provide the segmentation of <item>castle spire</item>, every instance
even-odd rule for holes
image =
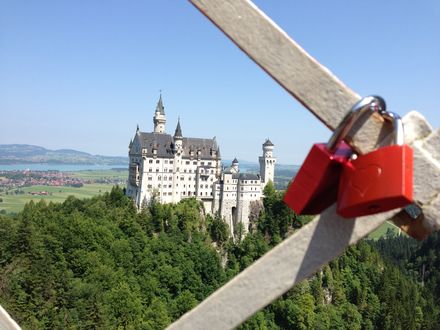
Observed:
[[[159,112],[159,114],[164,115],[165,115],[163,103],[162,98],[162,96],[160,92],[160,97],[158,103],[157,102],[156,112]]]
[[[181,138],[183,137],[180,123],[180,118],[179,116],[177,126],[175,131],[174,138]]]

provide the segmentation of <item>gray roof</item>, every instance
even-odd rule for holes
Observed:
[[[190,151],[194,151],[194,157],[197,157],[197,152],[200,151],[200,158],[207,159],[213,159],[217,158],[212,155],[212,152],[216,152],[218,148],[217,143],[215,139],[191,138],[183,138],[183,158],[190,158]]]
[[[234,161],[233,159],[232,164],[239,164],[238,160],[236,159],[238,158],[234,158]]]
[[[246,180],[260,180],[260,176],[258,174],[248,173],[234,173],[232,176],[233,179]]]
[[[179,118],[175,132],[174,137],[181,137],[183,136],[182,133],[180,122],[180,120]]]
[[[258,174],[250,173],[239,173],[239,179],[242,180],[260,180],[260,176]]]
[[[170,134],[157,133],[153,133],[155,132],[150,133],[140,132],[139,136],[142,148],[147,148],[147,157],[153,157],[153,148],[156,147],[157,149],[157,157],[164,158],[174,158],[173,149],[173,138]]]
[[[153,147],[157,148],[157,157],[164,158],[174,158],[173,148],[174,146],[174,140],[171,135],[162,133],[150,133],[140,132],[136,135],[140,140],[141,147],[147,149],[147,157],[153,157]],[[187,138],[182,138],[183,152],[182,158],[186,159],[190,158],[190,151],[194,151],[193,157],[196,158],[200,157],[202,159],[216,159],[216,157],[212,155],[212,151],[216,151],[218,147],[215,139]],[[200,155],[198,155],[197,151],[200,151]]]
[[[274,146],[274,145],[268,138],[263,145],[264,146]]]
[[[164,110],[163,102],[162,101],[162,97],[160,93],[160,97],[158,103],[157,102],[156,112],[158,112],[163,115],[165,115]]]

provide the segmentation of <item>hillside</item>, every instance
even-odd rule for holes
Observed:
[[[107,165],[113,165],[128,164],[128,157],[116,157],[96,155],[92,155],[88,153],[69,149],[50,150],[43,147],[23,144],[0,144],[0,164],[25,164],[40,163],[63,164],[92,165],[90,164]]]
[[[0,303],[24,329],[162,329],[189,310],[283,239],[309,220],[295,215],[281,201],[282,195],[269,186],[261,214],[254,220],[251,232],[243,239],[237,231],[237,240],[229,238],[227,225],[220,219],[204,215],[201,204],[194,199],[186,199],[177,204],[164,205],[153,202],[142,212],[138,213],[119,187],[101,196],[82,200],[70,197],[63,204],[29,203],[22,212],[13,217],[0,215],[0,264]],[[364,241],[347,249],[345,253],[249,319],[240,329],[437,329],[440,319],[438,262],[437,253],[439,245],[438,237],[433,236],[417,248],[409,241],[404,244],[392,236],[378,243],[405,265],[404,269],[382,257],[375,248],[376,243]],[[424,277],[416,277],[420,268]],[[409,252],[401,257],[394,253]]]

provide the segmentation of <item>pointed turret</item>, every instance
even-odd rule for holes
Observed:
[[[175,132],[174,137],[174,139],[179,138],[183,138],[180,122],[180,118],[179,117]]]
[[[158,103],[157,102],[156,112],[158,112],[163,115],[165,115],[163,103],[162,99],[162,95],[160,93],[160,97]]]
[[[180,119],[179,117],[175,132],[174,137],[174,152],[176,152],[179,156],[183,149],[183,139],[181,127],[180,123]]]
[[[157,133],[165,133],[165,126],[166,120],[163,103],[162,99],[162,95],[160,93],[160,97],[157,104],[154,117],[153,118],[154,128],[154,132]]]

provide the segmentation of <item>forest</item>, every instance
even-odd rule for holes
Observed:
[[[234,241],[229,234],[229,229],[222,219],[205,214],[202,205],[195,199],[186,199],[177,204],[160,204],[154,200],[139,213],[117,185],[111,191],[100,196],[81,200],[70,196],[64,203],[29,202],[16,216],[0,215],[0,303],[24,329],[162,329],[188,311],[286,237],[306,224],[311,218],[296,215],[282,203],[282,194],[269,183],[265,189],[264,207],[252,223],[252,228],[246,236],[239,226]],[[417,242],[410,238],[389,233],[386,237],[373,241],[365,240],[347,249],[344,254],[298,285],[241,325],[240,329],[437,329],[440,322],[440,259],[437,252],[440,247],[440,237],[436,232],[423,242]]]

